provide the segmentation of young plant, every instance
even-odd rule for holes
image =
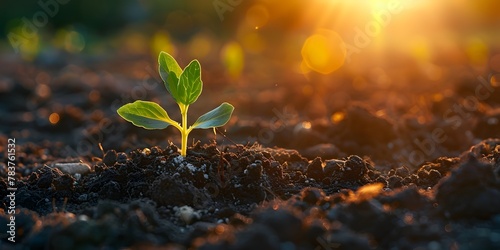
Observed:
[[[165,52],[161,52],[158,59],[159,65],[159,72],[166,88],[178,105],[181,113],[182,121],[181,123],[172,120],[164,109],[156,103],[147,101],[138,100],[132,103],[125,104],[116,111],[121,117],[137,126],[147,129],[163,129],[171,125],[178,129],[181,134],[181,155],[186,157],[187,149],[187,141],[189,133],[194,129],[205,129],[219,127],[225,125],[231,117],[234,107],[230,104],[225,102],[216,108],[199,117],[189,128],[187,116],[189,106],[196,101],[202,92],[201,67],[198,60],[193,60],[182,70],[175,59],[169,54]]]

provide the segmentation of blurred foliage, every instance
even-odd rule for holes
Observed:
[[[59,0],[62,2],[67,1],[67,4],[59,4],[58,0],[23,1],[15,0],[1,0],[0,5],[0,33],[5,36],[12,27],[18,26],[22,17],[27,17],[30,21],[38,11],[48,12],[38,3],[44,3],[52,11],[57,9],[56,14],[49,18],[49,24],[47,28],[55,30],[71,25],[82,26],[91,31],[99,35],[106,35],[117,32],[125,27],[132,25],[154,25],[167,28],[170,32],[181,38],[185,37],[199,28],[200,24],[207,25],[207,21],[214,23],[221,23],[217,16],[210,1],[196,1],[192,0],[182,1],[173,1],[151,0],[146,1],[132,0],[109,0],[105,1],[93,0]]]
[[[65,4],[59,4],[58,0],[50,1],[42,1],[51,11],[58,10],[54,16],[50,18],[50,28],[56,29],[75,24],[84,24],[87,28],[103,34],[119,29],[129,22],[137,21],[145,17],[145,10],[133,0],[116,0],[100,1],[94,0],[82,1],[70,0]],[[4,34],[13,26],[17,26],[21,17],[25,17],[31,20],[36,13],[44,10],[38,1],[27,1],[5,0],[0,3],[0,23],[7,24],[0,27],[0,32]],[[58,7],[54,7],[56,3]]]

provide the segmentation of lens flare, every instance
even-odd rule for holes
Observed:
[[[321,29],[306,39],[302,48],[302,57],[306,65],[312,70],[322,74],[329,74],[340,68],[344,64],[346,57],[346,47],[343,40],[336,32],[329,30]]]

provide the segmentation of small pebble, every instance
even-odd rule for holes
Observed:
[[[66,174],[74,175],[75,174],[85,174],[90,172],[91,170],[90,166],[88,164],[84,163],[56,163],[52,166],[56,168],[57,168],[62,172]]]
[[[198,212],[195,212],[193,208],[189,206],[183,206],[177,209],[176,215],[180,217],[186,224],[190,224],[193,219],[195,218],[199,219],[200,216],[199,216]]]

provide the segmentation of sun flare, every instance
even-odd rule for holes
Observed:
[[[421,44],[422,37],[438,37],[442,41],[448,41],[447,44],[454,43],[442,32],[444,24],[440,12],[440,5],[427,0],[420,1],[406,0],[380,0],[336,1],[316,0],[302,12],[302,21],[311,31],[310,35],[305,39],[302,48],[302,58],[305,65],[311,70],[324,74],[329,74],[344,66],[348,66],[353,61],[385,61],[388,53],[400,52],[421,61],[431,60],[433,48],[428,44]],[[318,29],[323,32],[318,34]]]

